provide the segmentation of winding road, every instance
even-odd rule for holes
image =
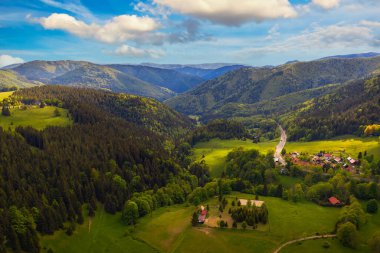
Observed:
[[[284,167],[286,164],[285,159],[282,157],[281,152],[285,146],[286,144],[287,136],[285,130],[279,125],[280,130],[281,132],[281,136],[279,144],[276,146],[276,150],[274,155],[275,159],[277,158],[279,163],[281,163]]]
[[[291,244],[292,244],[303,241],[310,240],[320,239],[327,238],[333,238],[337,236],[334,234],[328,234],[330,235],[325,235],[313,236],[302,238],[290,241],[287,242],[283,244],[274,251],[272,252],[274,253],[278,253],[285,247]]]

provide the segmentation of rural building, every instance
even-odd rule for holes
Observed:
[[[252,206],[261,207],[264,203],[264,201],[256,200],[251,200],[251,202]],[[241,205],[242,206],[246,206],[249,200],[245,199],[239,199],[239,201]]]
[[[207,210],[203,207],[205,206],[201,206],[201,210],[198,217],[198,222],[200,223],[204,223],[206,220],[207,214]]]
[[[337,205],[341,204],[340,200],[339,200],[335,197],[331,197],[328,199],[331,204],[333,205]]]

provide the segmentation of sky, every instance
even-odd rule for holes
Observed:
[[[33,60],[83,60],[98,63],[129,63],[133,64],[145,62],[188,64],[221,62],[226,63],[240,63],[255,66],[276,65],[295,60],[306,61],[332,55],[371,52],[380,52],[380,0],[142,0],[0,0],[0,67]]]

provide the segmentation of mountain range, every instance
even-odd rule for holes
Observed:
[[[286,107],[289,109],[296,104],[301,103],[316,96],[319,96],[333,92],[336,85],[338,86],[350,80],[365,78],[380,72],[380,56],[369,58],[337,58],[325,59],[307,62],[295,62],[275,67],[251,68],[243,68],[229,72],[224,75],[206,82],[192,90],[179,95],[166,101],[167,104],[178,111],[190,115],[198,115],[205,120],[219,117],[226,118],[234,116],[245,116],[259,114],[275,113]]]
[[[154,98],[161,101],[193,88],[201,83],[205,81],[224,74],[229,71],[244,67],[243,65],[231,65],[221,64],[207,65],[207,69],[202,67],[178,65],[172,68],[168,68],[163,65],[152,66],[119,64],[101,65],[83,61],[67,61],[33,61],[22,64],[17,64],[5,67],[1,70],[0,79],[0,88],[5,88],[10,86],[9,78],[19,81],[11,82],[13,86],[21,88],[44,84],[72,86],[86,87],[109,90],[115,92],[121,92],[139,95]],[[25,84],[20,83],[21,79]]]

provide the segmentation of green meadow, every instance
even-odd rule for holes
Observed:
[[[256,149],[264,154],[268,152],[268,150],[274,150],[278,143],[278,139],[266,142],[254,143],[250,140],[243,141],[235,139],[229,140],[213,139],[207,142],[201,142],[196,144],[193,149],[193,160],[197,161],[204,160],[209,165],[210,169],[211,175],[215,177],[219,177],[224,169],[226,156],[230,152],[234,149],[241,147],[247,150],[252,149]],[[328,152],[337,153],[344,152],[349,155],[356,157],[358,153],[366,151],[369,155],[373,154],[376,159],[380,159],[380,146],[379,137],[371,137],[363,138],[351,136],[343,136],[335,139],[309,142],[287,142],[285,149],[289,152],[297,151],[312,154],[320,152],[322,150]]]
[[[287,142],[285,148],[289,152],[297,151],[306,153],[313,154],[323,151],[334,153],[338,153],[343,152],[354,157],[357,157],[358,153],[361,152],[367,151],[368,154],[373,154],[376,159],[380,159],[380,141],[379,137],[371,137],[361,138],[353,136],[342,136],[329,140],[316,141],[306,142]]]
[[[72,124],[71,120],[68,116],[68,110],[61,108],[54,107],[50,106],[45,106],[47,107],[41,108],[35,107],[24,110],[17,108],[11,109],[11,116],[7,117],[0,114],[0,125],[4,130],[9,128],[13,130],[18,126],[31,126],[39,130],[41,130],[49,126],[67,126]],[[60,111],[60,116],[55,116],[54,112],[56,108]]]
[[[68,236],[61,230],[50,236],[43,236],[42,245],[45,251],[51,248],[55,253],[72,252],[111,252],[115,253],[130,252],[222,252],[255,252],[270,253],[283,242],[293,239],[318,233],[327,233],[332,231],[341,209],[322,207],[310,202],[294,203],[271,197],[263,197],[259,199],[265,201],[269,211],[269,224],[259,227],[256,231],[251,228],[246,230],[227,228],[228,229],[210,228],[203,225],[195,228],[190,225],[190,220],[195,207],[186,205],[177,205],[158,209],[151,214],[139,220],[135,228],[123,226],[120,221],[120,214],[112,215],[107,214],[102,210],[97,211],[96,215],[93,219],[90,230],[87,217],[83,225],[78,225],[76,230],[72,236]],[[226,197],[230,201],[236,198],[254,199],[254,195],[234,193]],[[218,198],[214,198],[203,204],[208,204],[212,207],[217,205]]]
[[[256,149],[264,154],[268,152],[268,150],[274,150],[274,149],[278,142],[278,140],[271,141],[258,143],[254,143],[250,140],[243,141],[235,139],[229,140],[213,139],[207,142],[201,142],[196,144],[193,149],[193,159],[197,161],[204,159],[210,168],[211,175],[214,177],[219,177],[224,169],[225,161],[227,154],[234,149],[241,147],[247,150],[252,149]]]
[[[103,253],[107,252],[112,253],[126,252],[135,253],[147,253],[158,252],[156,250],[145,243],[132,237],[128,233],[128,228],[120,223],[120,214],[112,215],[106,213],[103,209],[96,211],[96,216],[91,221],[91,225],[89,225],[89,219],[87,216],[83,225],[77,225],[76,229],[71,236],[66,235],[65,231],[58,231],[54,233],[54,235],[43,236],[41,242],[42,252],[46,252],[50,249],[52,249],[54,253],[67,253],[65,252],[76,253],[88,252],[95,253]]]
[[[0,101],[2,101],[2,100],[7,98],[13,94],[13,91],[9,91],[11,92],[0,92]]]

